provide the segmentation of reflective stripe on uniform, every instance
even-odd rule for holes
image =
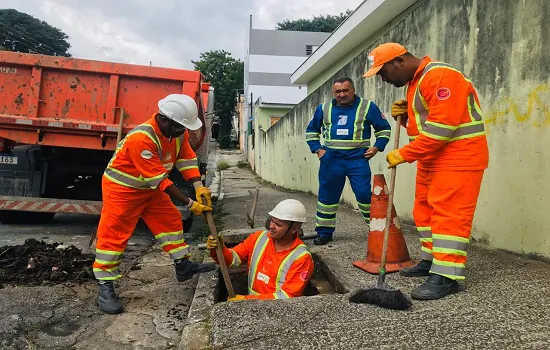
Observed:
[[[370,140],[329,140],[325,141],[325,146],[335,149],[346,149],[365,148],[369,148],[370,146]]]
[[[240,266],[242,262],[239,256],[234,250],[230,250],[232,255],[232,261],[230,267],[236,267]]]
[[[145,123],[136,127],[128,133],[124,139],[120,141],[104,173],[105,176],[110,180],[122,186],[143,190],[156,189],[163,180],[170,175],[166,172],[150,178],[136,177],[125,173],[117,169],[112,168],[111,165],[118,153],[129,136],[137,133],[145,135],[156,145],[159,159],[162,159],[162,150],[160,141],[154,130],[153,126]],[[181,137],[177,139],[177,143],[178,153],[181,142]]]
[[[376,132],[374,134],[376,138],[387,138],[389,139],[391,135],[391,130],[384,130]]]
[[[469,239],[450,235],[438,234],[432,234],[432,239],[433,247],[432,249],[433,253],[448,254],[452,255],[467,256],[467,252],[466,250],[469,244]]]
[[[96,249],[95,260],[98,264],[105,265],[115,265],[120,263],[123,252],[115,251],[110,251],[106,250]]]
[[[421,258],[425,260],[431,260],[433,259],[432,248],[432,234],[431,227],[417,227],[417,230],[419,234],[421,245]]]
[[[360,211],[364,214],[370,214],[370,210],[371,204],[365,204],[358,202],[358,206]]]
[[[458,280],[465,279],[465,263],[456,263],[438,260],[439,259],[434,258],[432,262],[432,267],[431,265],[430,273],[438,274],[449,278],[454,280]]]
[[[356,112],[354,127],[354,135],[353,139],[355,140],[359,140],[363,141],[362,137],[362,133],[364,129],[363,122],[364,124],[366,114],[368,111],[370,107],[371,102],[369,101],[365,104],[363,99],[361,97],[359,105]]]
[[[161,145],[160,141],[157,136],[152,125],[144,123],[144,124],[139,125],[129,132],[126,136],[126,138],[131,135],[135,133],[139,133],[145,135],[150,138],[153,143],[157,146],[157,148],[159,159],[162,159],[162,152]]]
[[[332,101],[323,104],[323,123],[325,127],[324,136],[325,140],[330,140],[331,136],[330,134],[331,128],[331,123],[332,105]]]
[[[121,278],[122,276],[119,269],[118,270],[118,266],[109,269],[93,268],[93,272],[96,279],[101,280],[115,280]]]
[[[183,233],[183,229],[179,231],[171,232],[167,232],[161,233],[155,236],[154,236],[161,247],[163,247],[170,244],[180,244],[184,243]]]
[[[111,167],[107,167],[105,171],[104,170],[104,175],[110,180],[120,185],[133,188],[140,189],[151,189],[145,180],[131,176]]]
[[[480,107],[476,102],[472,92],[468,97],[467,105],[470,118],[470,122],[461,124],[457,126],[453,126],[427,121],[429,110],[426,102],[420,91],[420,86],[423,79],[430,70],[437,69],[449,69],[460,74],[469,82],[471,82],[464,74],[448,64],[440,62],[432,62],[427,65],[420,79],[416,89],[412,108],[415,115],[416,122],[419,133],[434,139],[450,142],[473,137],[484,135],[485,133]]]
[[[323,218],[319,216],[316,216],[316,226],[329,227],[335,227],[336,222],[336,218]]]
[[[184,245],[180,247],[172,249],[173,250],[168,251],[168,252],[173,260],[181,259],[185,257],[190,255],[190,250],[188,245],[184,243],[183,242]],[[173,243],[176,244],[178,243]]]
[[[198,170],[197,158],[192,158],[194,159],[178,159],[176,162],[176,168],[179,170],[177,171],[182,171],[194,168],[197,168]]]
[[[335,215],[337,211],[338,207],[339,204],[329,204],[331,205],[320,203],[322,202],[317,202],[317,209],[316,207],[317,212],[319,212],[328,215]]]
[[[288,272],[295,261],[299,259],[305,255],[310,254],[307,248],[304,244],[300,244],[282,261],[278,271],[277,278],[275,283],[276,287],[275,298],[278,299],[285,298],[289,298],[288,294],[282,289]]]
[[[258,293],[253,290],[253,284],[256,277],[256,274],[259,262],[266,248],[269,241],[267,231],[263,231],[258,237],[254,246],[253,251],[250,262],[250,266],[249,270],[248,279],[249,292],[254,295],[258,295]]]
[[[366,104],[364,99],[360,98],[360,101],[356,111],[352,139],[348,140],[332,139],[331,136],[331,129],[332,101],[324,103],[322,106],[323,114],[323,123],[325,128],[324,132],[325,146],[334,149],[346,150],[360,148],[370,148],[370,139],[364,141],[363,137],[364,123],[372,101],[369,101]],[[306,132],[306,140],[308,140],[308,136]]]
[[[306,135],[306,141],[311,141],[320,140],[320,134],[315,132],[307,132]]]

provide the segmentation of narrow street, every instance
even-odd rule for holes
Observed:
[[[84,283],[65,282],[57,284],[47,281],[38,286],[12,286],[7,284],[0,288],[0,349],[165,349],[179,348],[181,334],[195,290],[198,276],[179,284],[175,278],[173,262],[160,248],[145,225],[140,221],[127,247],[121,269],[124,277],[115,283],[126,312],[119,315],[107,315],[102,313],[96,305],[97,286],[94,279]],[[60,214],[48,225],[0,225],[0,246],[23,244],[29,237],[49,244],[58,243],[75,246],[84,253],[94,254],[95,248],[88,248],[91,232],[97,228],[99,216]],[[205,223],[203,218],[195,217],[190,232],[185,233],[186,241],[191,245],[192,259],[202,261],[204,252],[196,249],[198,243],[204,242]],[[215,167],[215,152],[212,152],[209,168],[208,183],[212,183]]]
[[[214,305],[211,317],[211,338],[214,349],[433,349],[446,347],[456,349],[547,349],[550,342],[550,302],[547,296],[550,290],[550,264],[473,244],[468,252],[469,262],[466,281],[461,285],[461,292],[436,301],[413,301],[413,306],[408,311],[393,311],[370,305],[350,304],[346,294],[328,294],[296,298],[288,300],[221,302]],[[314,234],[314,221],[317,198],[311,195],[270,186],[260,179],[248,168],[240,168],[236,165],[245,158],[237,152],[224,152],[222,159],[232,166],[222,173],[224,197],[220,209],[224,230],[246,230],[246,210],[250,210],[253,196],[248,192],[257,187],[261,187],[254,227],[262,229],[268,213],[281,199],[292,198],[302,201],[308,211],[308,221],[303,225],[305,235]],[[366,259],[367,228],[359,212],[346,205],[339,205],[334,241],[325,246],[314,246],[312,240],[306,240],[311,252],[320,258],[349,291],[374,285],[377,278],[353,266],[352,261]],[[386,277],[387,283],[407,294],[422,282],[423,278],[407,278],[393,272]],[[412,259],[420,259],[420,246],[413,226],[408,223],[400,223]]]

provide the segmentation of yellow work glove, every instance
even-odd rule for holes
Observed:
[[[243,295],[236,294],[235,297],[232,298],[228,297],[227,301],[235,301],[244,300],[247,298]]]
[[[405,120],[406,120],[408,116],[407,101],[405,100],[400,100],[393,103],[391,111],[392,116],[396,121],[398,116],[399,116],[403,117],[400,119]]]
[[[400,164],[405,162],[399,151],[399,149],[396,149],[392,151],[386,156],[386,159],[389,164],[388,169],[390,169]]]
[[[207,249],[211,250],[216,249],[217,245],[217,242],[214,236],[210,235],[207,239],[206,245]],[[222,235],[220,234],[218,234],[218,240],[219,240],[222,247],[223,247],[224,244]]]
[[[210,207],[212,207],[211,193],[209,189],[208,188],[203,186],[204,187],[199,187],[195,189],[197,201],[201,204]],[[201,196],[205,196],[205,201],[203,201],[203,197]]]
[[[194,213],[193,214],[197,215],[201,215],[203,212],[212,211],[212,208],[201,204],[199,202],[190,200],[192,201],[192,204],[189,208],[190,211]]]

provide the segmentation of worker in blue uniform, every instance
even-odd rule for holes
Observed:
[[[334,81],[332,92],[335,98],[318,106],[306,130],[306,141],[312,153],[316,153],[320,161],[319,174],[319,186],[316,219],[316,231],[318,236],[313,243],[317,245],[324,245],[331,241],[335,229],[336,215],[341,194],[347,177],[354,193],[361,213],[366,223],[370,225],[371,180],[370,159],[385,148],[389,140],[391,133],[390,125],[379,109],[373,102],[356,95],[353,81],[348,77],[342,77]],[[370,142],[372,125],[376,140],[372,148]],[[321,144],[321,132],[323,135],[324,145]]]

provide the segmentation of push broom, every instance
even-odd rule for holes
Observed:
[[[396,167],[391,168],[391,175],[388,206],[387,211],[381,260],[379,268],[379,274],[377,284],[365,289],[359,289],[350,295],[349,301],[353,303],[372,304],[388,309],[403,310],[407,309],[412,305],[412,301],[403,293],[399,290],[392,287],[385,283],[386,271],[385,267],[390,228],[393,203],[394,191],[396,176]],[[399,140],[401,125],[401,116],[398,116],[396,122],[396,132],[395,136],[394,149],[399,149]]]

